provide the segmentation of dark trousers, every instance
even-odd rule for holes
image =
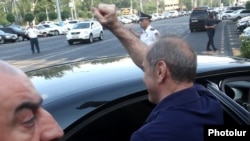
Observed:
[[[214,45],[214,38],[213,40],[214,36],[214,32],[207,32],[208,38],[207,46],[207,50],[210,50],[210,44],[215,51],[216,49]]]
[[[40,52],[39,43],[38,42],[38,38],[30,38],[30,41],[32,53],[36,52],[35,51],[34,46],[35,46],[38,53]]]

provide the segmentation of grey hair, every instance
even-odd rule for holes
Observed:
[[[152,47],[149,51],[146,57],[148,62],[149,62],[150,68],[154,70],[156,64],[160,61],[164,61],[168,67],[171,74],[173,80],[177,82],[194,82],[196,76],[197,62],[197,57],[195,53],[188,42],[182,38],[178,36],[174,35],[163,35],[154,43]]]

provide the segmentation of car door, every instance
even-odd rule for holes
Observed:
[[[143,125],[147,118],[150,113],[155,106],[154,104],[150,103],[147,99],[147,90],[141,91],[119,99],[112,101],[93,112],[89,113],[87,116],[83,117],[76,122],[70,127],[65,130],[65,135],[61,141],[129,141],[131,134],[136,130]],[[118,130],[122,128],[124,130]]]
[[[98,37],[99,35],[96,22],[92,22],[91,24],[91,28],[93,35],[94,38]]]

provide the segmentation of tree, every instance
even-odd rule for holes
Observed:
[[[149,2],[144,5],[143,6],[144,12],[148,14],[151,14],[156,12],[156,5],[154,3],[150,2]]]
[[[50,12],[49,15],[49,19],[53,21],[53,20],[57,19],[57,13],[55,12]]]
[[[29,12],[30,13],[26,13],[24,17],[24,20],[30,22],[32,22],[34,20],[34,16],[33,13]]]
[[[185,8],[185,10],[192,10],[193,6],[190,0],[180,0],[180,5],[183,5]]]
[[[7,21],[11,23],[15,22],[15,17],[13,13],[8,13],[6,16]]]
[[[250,9],[250,1],[247,1],[245,5],[246,9]]]
[[[65,20],[69,18],[70,16],[70,12],[66,10],[62,11],[61,14],[62,20]]]
[[[38,13],[38,21],[41,22],[46,20],[47,18],[47,16],[45,12],[42,12]]]

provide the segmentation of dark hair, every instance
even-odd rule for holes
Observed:
[[[153,45],[153,46],[150,50],[147,55],[147,61],[149,62],[151,69],[154,69],[157,62],[162,61],[164,61],[168,67],[170,71],[173,80],[177,82],[194,82],[196,74],[197,64],[197,57],[195,53],[191,47],[189,43],[182,38],[178,36],[174,35],[164,35],[159,38]]]
[[[209,15],[210,20],[211,19],[215,18],[214,17],[214,16],[211,12]]]

